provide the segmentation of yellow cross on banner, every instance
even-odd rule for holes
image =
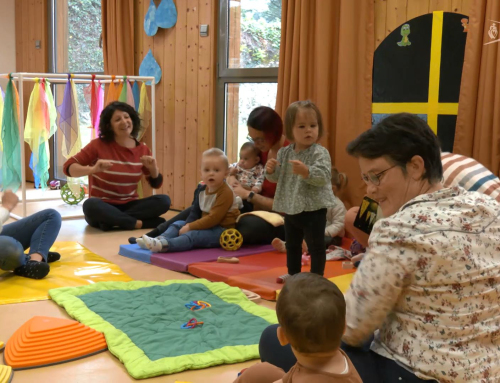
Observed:
[[[430,68],[428,95],[428,103],[372,103],[372,113],[377,114],[391,114],[405,112],[416,114],[423,114],[427,115],[427,123],[437,135],[438,115],[458,115],[458,103],[439,103],[439,93],[440,77],[443,24],[443,11],[434,11],[433,15],[431,45]]]

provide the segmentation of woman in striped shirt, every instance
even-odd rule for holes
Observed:
[[[89,199],[83,203],[83,210],[87,223],[91,226],[106,231],[117,227],[126,230],[145,228],[154,228],[165,221],[160,216],[168,211],[170,204],[170,198],[166,195],[156,195],[143,199],[139,199],[137,188],[143,174],[151,186],[156,189],[161,187],[163,180],[155,159],[151,155],[150,149],[144,144],[139,143],[136,138],[140,128],[140,119],[138,113],[128,104],[121,102],[112,102],[101,112],[99,127],[99,138],[93,140],[77,154],[66,161],[63,167],[64,173],[70,177],[89,176]]]

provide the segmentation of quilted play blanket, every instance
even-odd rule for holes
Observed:
[[[239,288],[231,287],[223,283],[213,283],[203,279],[190,280],[174,280],[163,282],[102,282],[85,286],[53,289],[49,291],[51,298],[66,310],[70,316],[105,335],[109,351],[119,359],[132,377],[139,379],[175,373],[190,369],[200,369],[222,364],[235,363],[258,358],[258,344],[262,331],[269,325],[277,322],[275,312],[249,301]]]

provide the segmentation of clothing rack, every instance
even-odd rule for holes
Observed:
[[[26,217],[27,213],[26,186],[26,181],[24,133],[24,125],[25,121],[24,112],[24,82],[34,82],[38,79],[48,79],[51,83],[58,84],[65,84],[68,80],[68,73],[34,73],[20,72],[18,73],[12,73],[0,74],[0,77],[11,78],[17,82],[17,86],[19,97],[19,129],[20,137],[21,159],[22,197],[22,216],[11,213],[11,217],[15,219],[20,219]],[[156,159],[156,148],[155,144],[156,140],[155,121],[155,78],[152,76],[129,76],[107,75],[77,74],[70,73],[71,77],[75,84],[89,84],[94,80],[100,81],[103,84],[128,80],[140,81],[144,82],[151,81],[151,108],[152,118],[151,122],[152,142],[152,155]],[[82,214],[81,215],[66,216],[62,219],[82,218]],[[47,199],[33,199],[32,201],[43,201]]]

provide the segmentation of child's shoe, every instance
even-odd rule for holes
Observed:
[[[51,263],[60,260],[61,256],[59,253],[55,252],[53,252],[49,251],[48,254],[47,259],[47,263]]]
[[[281,284],[285,283],[286,280],[292,276],[289,274],[285,274],[283,275],[278,277],[276,281],[277,283]]]
[[[271,244],[273,248],[279,252],[284,253],[286,253],[286,246],[285,242],[278,238],[273,239],[273,240]]]
[[[148,235],[143,235],[141,238],[145,245],[147,249],[151,250],[153,252],[160,252],[164,247],[164,246],[160,240],[156,238],[152,238],[147,236]],[[137,241],[139,244],[139,239]],[[140,243],[139,246],[141,246]]]

